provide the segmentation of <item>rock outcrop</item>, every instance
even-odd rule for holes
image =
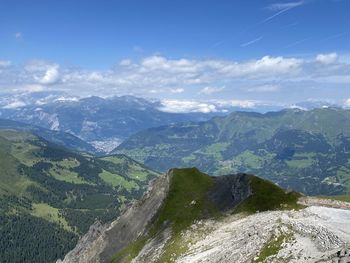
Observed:
[[[147,231],[147,227],[152,221],[158,210],[161,206],[166,196],[169,189],[169,184],[172,173],[170,170],[166,175],[159,178],[153,182],[144,196],[140,201],[136,202],[118,218],[110,224],[103,226],[97,223],[92,226],[87,234],[82,237],[75,248],[67,254],[63,260],[58,260],[57,263],[96,263],[109,262],[115,253],[142,235]]]
[[[74,249],[59,263],[101,263],[110,262],[116,254],[120,260],[135,263],[170,262],[187,263],[191,262],[226,263],[236,262],[311,263],[319,262],[330,263],[349,263],[350,228],[350,211],[347,203],[316,198],[300,197],[300,203],[309,207],[292,206],[301,210],[278,210],[285,209],[285,198],[289,193],[271,183],[248,174],[240,174],[216,177],[211,177],[201,173],[196,168],[170,170],[166,175],[155,180],[141,200],[133,204],[117,219],[108,225],[94,224]],[[236,207],[240,208],[247,203],[251,204],[259,196],[265,203],[272,199],[279,205],[267,210],[277,210],[249,214],[243,213],[231,213]],[[137,244],[141,239],[142,243],[132,254],[124,254],[124,248]],[[211,186],[200,192],[194,192],[196,188],[199,184]],[[179,228],[185,219],[195,214],[184,228]],[[191,187],[182,188],[189,175],[193,179],[186,182]],[[216,214],[209,214],[207,206],[214,208]],[[175,213],[171,220],[167,215]],[[292,201],[296,204],[299,196]],[[206,204],[205,209],[199,205]],[[192,214],[184,213],[192,210]],[[200,215],[200,209],[205,212]]]
[[[179,263],[197,263],[201,262],[216,263],[229,263],[233,262],[240,263],[246,262],[277,263],[314,263],[318,262],[327,263],[348,263],[349,252],[346,248],[350,245],[350,210],[345,210],[323,207],[309,207],[299,211],[271,211],[253,214],[247,217],[236,215],[230,215],[219,221],[207,220],[196,223],[196,227],[186,233],[186,238],[191,241],[188,251],[175,261]],[[262,257],[261,251],[265,248],[271,248],[275,247],[275,251],[266,257]],[[279,237],[283,238],[278,244]]]
[[[225,212],[235,207],[247,198],[252,194],[249,181],[252,176],[247,174],[241,173],[238,174],[213,177],[215,184],[214,188],[208,193],[209,199],[220,211]]]

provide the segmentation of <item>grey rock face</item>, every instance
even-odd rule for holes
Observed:
[[[144,263],[155,262],[159,259],[162,254],[164,248],[171,237],[171,228],[167,226],[164,230],[159,233],[153,238],[147,242],[147,243],[140,252],[137,257],[132,260],[132,263]]]
[[[56,263],[92,263],[109,262],[116,253],[143,234],[147,231],[147,227],[153,219],[164,200],[168,192],[170,179],[172,175],[171,171],[167,174],[157,179],[153,182],[141,201],[136,202],[123,214],[109,225],[103,226],[97,223],[92,226],[87,234],[83,236],[76,247],[66,255],[63,261],[60,260]]]
[[[209,192],[209,198],[220,210],[224,212],[233,208],[244,200],[251,195],[250,182],[251,175],[240,173],[242,174],[229,175],[223,176],[213,177],[215,181],[215,186],[213,190]]]

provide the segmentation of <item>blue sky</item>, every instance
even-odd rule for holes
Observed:
[[[122,95],[127,94],[171,100],[221,100],[226,99],[248,101],[284,102],[288,103],[311,99],[329,99],[344,104],[350,96],[350,51],[350,0],[310,0],[288,1],[239,0],[231,1],[185,0],[169,1],[165,0],[129,1],[86,0],[32,1],[0,0],[0,86],[4,92],[27,90],[61,90],[74,94]]]

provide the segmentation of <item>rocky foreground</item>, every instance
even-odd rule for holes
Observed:
[[[350,204],[343,202],[324,199],[303,197],[299,198],[299,204],[304,205],[304,209],[296,210],[292,209],[286,210],[286,203],[281,203],[280,209],[274,211],[256,212],[252,214],[242,213],[232,213],[232,208],[236,208],[264,189],[274,189],[274,195],[268,190],[268,200],[279,195],[285,197],[289,195],[266,182],[251,176],[243,174],[212,178],[202,174],[197,170],[174,170],[154,182],[142,200],[133,204],[126,212],[109,225],[96,224],[91,227],[89,232],[81,239],[76,248],[66,255],[63,261],[58,262],[70,263],[139,262],[145,263],[156,262],[177,262],[181,263],[196,262],[219,263],[244,262],[293,262],[297,263],[326,262],[346,263],[350,261]],[[200,179],[213,184],[210,191],[202,193],[201,198],[193,199],[187,199],[177,208],[176,217],[181,216],[185,210],[197,211],[199,203],[204,201],[209,202],[219,209],[220,216],[200,216],[187,226],[181,229],[177,228],[176,221],[168,220],[159,221],[165,208],[169,205],[169,198],[181,193],[181,197],[190,193],[182,191],[185,185],[181,183],[174,188],[175,178],[179,179],[183,172],[187,173],[184,178],[198,174],[194,177],[196,184]],[[260,189],[253,185],[252,180],[258,181]]]
[[[180,263],[195,262],[293,262],[297,263],[310,262],[350,262],[349,248],[350,242],[350,210],[312,206],[300,211],[275,211],[259,213],[243,218],[239,215],[228,216],[221,221],[200,221],[192,226],[193,231],[186,231],[185,236],[191,243],[188,252],[175,261]]]

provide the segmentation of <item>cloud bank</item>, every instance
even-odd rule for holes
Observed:
[[[50,62],[38,60],[29,62],[22,66],[0,59],[0,87],[3,92],[7,92],[57,90],[81,96],[97,95],[101,96],[124,95],[134,95],[169,100],[165,107],[171,111],[173,103],[171,99],[181,99],[186,101],[183,107],[192,107],[191,102],[200,99],[213,99],[220,100],[224,99],[244,101],[249,100],[258,100],[297,101],[303,98],[332,98],[338,101],[349,93],[350,75],[350,63],[342,62],[337,53],[324,53],[308,59],[297,57],[265,56],[261,58],[241,61],[216,59],[194,59],[182,58],[174,59],[159,55],[148,56],[136,61],[128,58],[121,61],[112,69],[95,71],[68,67]],[[211,105],[202,105],[203,111],[207,109],[216,110]]]

